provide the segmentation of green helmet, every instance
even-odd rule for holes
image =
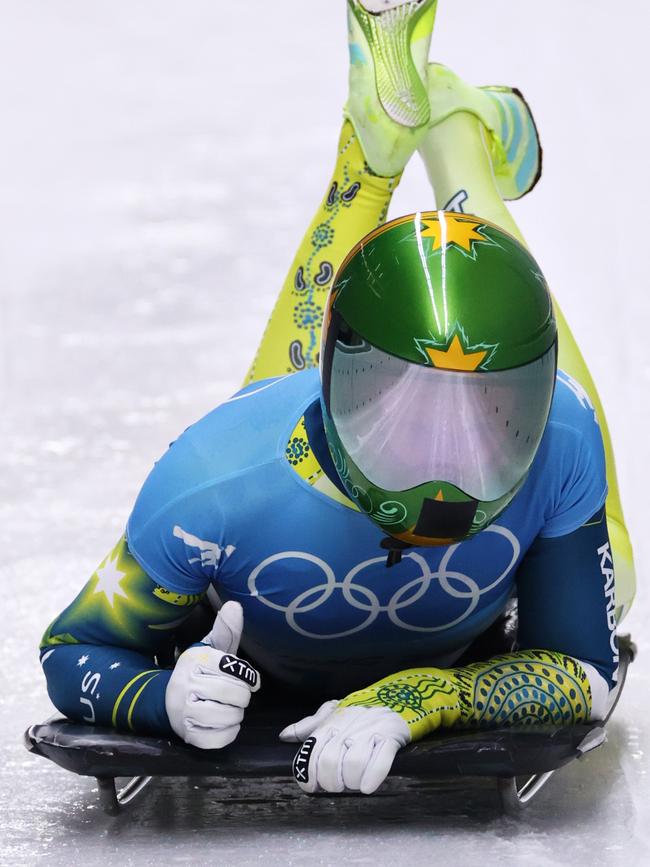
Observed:
[[[336,275],[327,306],[321,351],[322,403],[325,428],[332,459],[350,498],[389,535],[411,545],[447,544],[469,537],[486,527],[505,509],[525,481],[545,429],[555,385],[557,350],[557,331],[549,289],[535,260],[518,241],[493,224],[469,215],[439,211],[422,212],[395,220],[369,234],[350,252]]]

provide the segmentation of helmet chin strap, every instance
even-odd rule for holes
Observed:
[[[386,567],[389,568],[401,562],[403,550],[412,547],[412,546],[409,542],[403,541],[391,536],[386,536],[381,540],[380,545],[383,549],[388,551],[386,563]]]
[[[449,502],[442,500],[426,498],[423,502],[417,523],[410,533],[412,541],[408,541],[391,536],[387,536],[380,541],[381,547],[388,551],[386,566],[389,568],[401,562],[403,551],[415,545],[448,545],[468,536],[479,502],[474,499],[468,499],[462,502]]]

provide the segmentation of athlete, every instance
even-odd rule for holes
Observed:
[[[541,172],[541,152],[532,116],[520,93],[508,87],[474,88],[427,59],[437,0],[349,0],[350,86],[334,175],[296,256],[243,389],[184,432],[154,466],[137,499],[124,536],[43,636],[41,658],[52,702],[70,718],[142,733],[174,734],[198,748],[219,749],[235,741],[252,695],[260,688],[281,708],[307,700],[320,709],[302,720],[288,718],[280,738],[300,744],[293,768],[304,791],[376,791],[400,748],[442,727],[575,722],[603,717],[615,692],[618,654],[615,628],[634,597],[633,569],[605,423],[591,379],[539,267],[528,251],[503,202],[527,194]],[[440,209],[383,223],[402,170],[417,148],[425,162]],[[171,668],[161,665],[179,643],[177,633],[206,595],[217,600],[218,614],[207,637],[182,651]],[[482,659],[476,642],[517,600],[517,641],[505,655]]]

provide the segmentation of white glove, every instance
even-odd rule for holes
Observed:
[[[288,726],[280,734],[280,739],[287,742],[304,742],[293,760],[294,777],[304,792],[313,793],[317,791],[340,792],[347,790],[360,791],[365,794],[372,794],[387,777],[397,752],[412,740],[409,727],[401,716],[388,708],[376,707],[337,707],[338,701],[334,700],[324,703],[315,714]]]
[[[260,674],[244,660],[236,656],[243,628],[243,610],[239,603],[230,601],[225,603],[218,613],[211,631],[203,640],[204,646],[190,647],[179,656],[166,690],[165,705],[170,724],[175,733],[187,743],[203,749],[219,749],[234,741],[239,732],[245,709],[249,704],[252,692],[256,692],[260,685]]]

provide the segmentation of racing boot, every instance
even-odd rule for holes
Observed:
[[[541,176],[542,168],[542,150],[533,116],[522,94],[515,88],[499,86],[474,87],[466,83],[448,68],[440,64],[433,63],[428,66],[428,85],[430,117],[429,128],[434,127],[456,112],[469,112],[480,120],[486,132],[489,151],[495,178],[500,195],[505,200],[519,199],[533,188]]]
[[[349,97],[343,113],[351,121],[369,167],[374,174],[390,178],[400,174],[425,133],[431,118],[427,85],[428,54],[438,0],[348,0],[348,25],[350,60]]]

